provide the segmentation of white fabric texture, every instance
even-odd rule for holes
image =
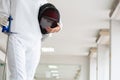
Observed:
[[[10,34],[8,44],[7,56],[8,60],[8,64],[10,71],[10,75],[11,73],[9,80],[33,80],[33,79],[37,65],[38,65],[40,58],[41,40],[42,36],[46,36],[47,35],[42,35],[39,26],[38,17],[38,13],[40,6],[41,6],[46,3],[47,3],[47,0],[11,0],[11,4],[10,5],[10,0],[0,0],[0,19],[3,19],[1,20],[0,20],[2,25],[6,25],[6,20],[2,18],[6,17],[10,17],[9,16],[10,13],[12,17],[13,18],[11,26],[11,32],[18,33],[16,34]],[[45,38],[47,37],[42,37]],[[11,8],[10,6],[11,5]]]
[[[7,26],[8,24],[8,17],[4,16],[1,16],[0,19],[0,26]]]
[[[40,40],[36,40],[36,42],[32,42],[30,45],[29,41],[24,40],[21,35],[15,34],[11,34],[9,37],[8,49],[7,54],[8,58],[7,56],[8,62],[8,66],[10,70],[10,72],[11,74],[9,79],[12,80],[33,80],[34,75],[38,64],[39,64],[40,56],[41,41]]]
[[[7,16],[9,16],[10,13],[12,17],[13,18],[11,26],[11,32],[14,32],[18,34],[10,34],[8,44],[7,56],[8,60],[8,64],[10,71],[10,76],[9,80],[33,80],[34,74],[37,66],[39,62],[40,57],[41,41],[42,36],[41,32],[39,28],[38,17],[38,11],[41,5],[42,5],[48,2],[45,0],[11,0],[11,10],[10,8],[10,4],[9,2],[10,0],[0,0],[0,17],[2,20],[2,17]]]

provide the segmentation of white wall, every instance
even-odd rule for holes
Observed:
[[[78,80],[89,80],[89,64],[88,59],[87,57],[86,61],[82,61],[84,62],[81,67],[81,71],[80,76]]]
[[[83,57],[77,56],[67,56],[61,55],[63,56],[59,55],[57,56],[42,56],[41,58],[41,62],[39,63],[44,64],[68,64],[77,65],[75,64],[80,65],[81,65],[81,70],[80,75],[77,80],[89,80],[89,58],[88,57],[84,57],[83,55]]]
[[[111,80],[120,80],[120,21],[112,21],[111,34]]]

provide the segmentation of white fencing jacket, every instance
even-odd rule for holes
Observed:
[[[40,6],[48,2],[46,1],[48,0],[10,0],[12,1],[8,0],[0,0],[0,19],[4,17],[4,16],[9,17],[9,15],[10,13],[13,18],[11,26],[11,32],[14,32],[19,34],[23,36],[23,38],[29,39],[27,40],[33,39],[33,40],[37,38],[38,40],[38,38],[42,38],[42,34],[41,34],[38,21],[38,13]],[[45,35],[43,38],[46,38]]]

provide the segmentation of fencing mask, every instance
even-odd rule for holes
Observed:
[[[40,25],[40,27],[42,34],[48,34],[48,33],[45,28],[48,27],[49,27],[53,28],[57,26],[57,23],[59,23],[60,17],[59,11],[58,10],[54,5],[50,3],[45,3],[47,4],[42,5],[39,10],[38,16],[38,20]]]

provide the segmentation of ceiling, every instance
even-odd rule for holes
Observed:
[[[49,0],[49,2],[51,2],[56,5],[56,6],[60,11],[61,15],[61,19],[63,26],[61,31],[52,35],[52,37],[48,38],[42,43],[43,45],[43,47],[53,47],[55,50],[55,52],[50,53],[52,52],[47,53],[43,52],[43,55],[50,55],[48,54],[57,55],[73,55],[82,56],[86,56],[90,53],[89,52],[90,47],[96,47],[96,42],[95,42],[97,37],[98,31],[101,29],[109,29],[109,14],[112,2],[114,1],[112,0],[68,0]]]
[[[82,64],[73,65],[77,60],[76,57],[76,56],[80,58],[82,56],[88,56],[89,52],[89,49],[92,47],[96,47],[97,45],[95,41],[96,41],[97,35],[100,29],[109,29],[109,14],[111,6],[113,2],[113,0],[47,0],[50,2],[54,4],[59,9],[61,14],[61,18],[63,26],[61,31],[52,35],[53,36],[46,39],[46,40],[42,42],[42,47],[50,47],[54,48],[55,52],[42,52],[42,56],[40,57],[46,56],[54,56],[54,61],[56,61],[56,63],[62,61],[66,64],[67,64],[67,61],[63,61],[63,60],[67,59],[70,60],[72,65],[68,65],[63,67],[62,65],[64,65],[61,63],[57,64],[57,66],[61,67],[59,69],[62,73],[62,79],[63,77],[65,78],[68,76],[73,79],[75,76],[76,70],[78,69],[78,66],[82,66]],[[45,78],[45,71],[48,70],[48,65],[52,64],[52,62],[47,63],[47,60],[47,59],[40,61],[42,62],[42,65],[39,65],[36,74],[36,76],[39,77],[41,76]],[[4,52],[6,48],[7,36],[2,33],[0,33],[0,49]],[[59,60],[57,60],[56,56],[60,56]],[[71,59],[71,57],[74,57],[74,59]],[[46,63],[47,64],[44,64],[44,60]],[[72,70],[70,73],[69,70]],[[52,58],[49,59],[53,59],[53,57]],[[76,60],[74,60],[75,58]],[[66,72],[67,70],[67,74]],[[62,80],[64,80],[63,78]]]
[[[70,56],[88,56],[89,52],[89,49],[92,47],[96,47],[97,45],[96,43],[97,35],[100,29],[109,29],[109,14],[113,0],[49,0],[49,2],[50,2],[56,5],[56,6],[60,11],[61,15],[61,19],[63,26],[61,31],[52,35],[53,36],[46,39],[46,40],[42,42],[42,47],[50,47],[54,48],[55,52],[42,52],[42,55],[45,56],[62,56],[61,61],[62,60],[64,60],[63,57],[63,56],[67,58],[65,59],[70,59],[75,60],[69,57]],[[72,76],[72,79],[71,77],[72,80],[75,76],[69,74],[76,74],[74,73],[78,71],[73,71],[70,73],[68,72],[69,77]],[[66,75],[63,77],[67,76],[66,73],[66,71],[69,71],[69,69],[66,69],[63,74]],[[67,79],[59,79],[62,80],[67,80]],[[68,67],[72,69],[70,66]],[[45,72],[47,70],[46,68]],[[56,58],[55,60],[57,60]],[[81,66],[83,66],[82,64]],[[49,80],[48,78],[47,80]],[[52,62],[51,63],[52,65]],[[72,62],[71,63],[72,65]]]
[[[54,55],[72,55],[87,56],[89,53],[89,49],[90,47],[94,47],[96,46],[96,42],[95,42],[97,34],[100,29],[109,28],[109,24],[108,19],[109,21],[109,16],[108,16],[110,11],[111,5],[113,1],[114,0],[94,0],[90,1],[86,0],[69,0],[71,1],[65,0],[47,0],[50,2],[56,5],[56,6],[60,11],[61,15],[61,19],[63,26],[61,31],[52,35],[53,36],[46,39],[46,40],[42,42],[42,47],[53,47],[55,50],[56,51],[51,54]],[[0,46],[3,51],[5,51],[6,40],[7,36],[0,33],[1,37],[0,42]],[[48,52],[50,53],[44,53],[43,51],[43,55],[48,55],[52,53]]]

